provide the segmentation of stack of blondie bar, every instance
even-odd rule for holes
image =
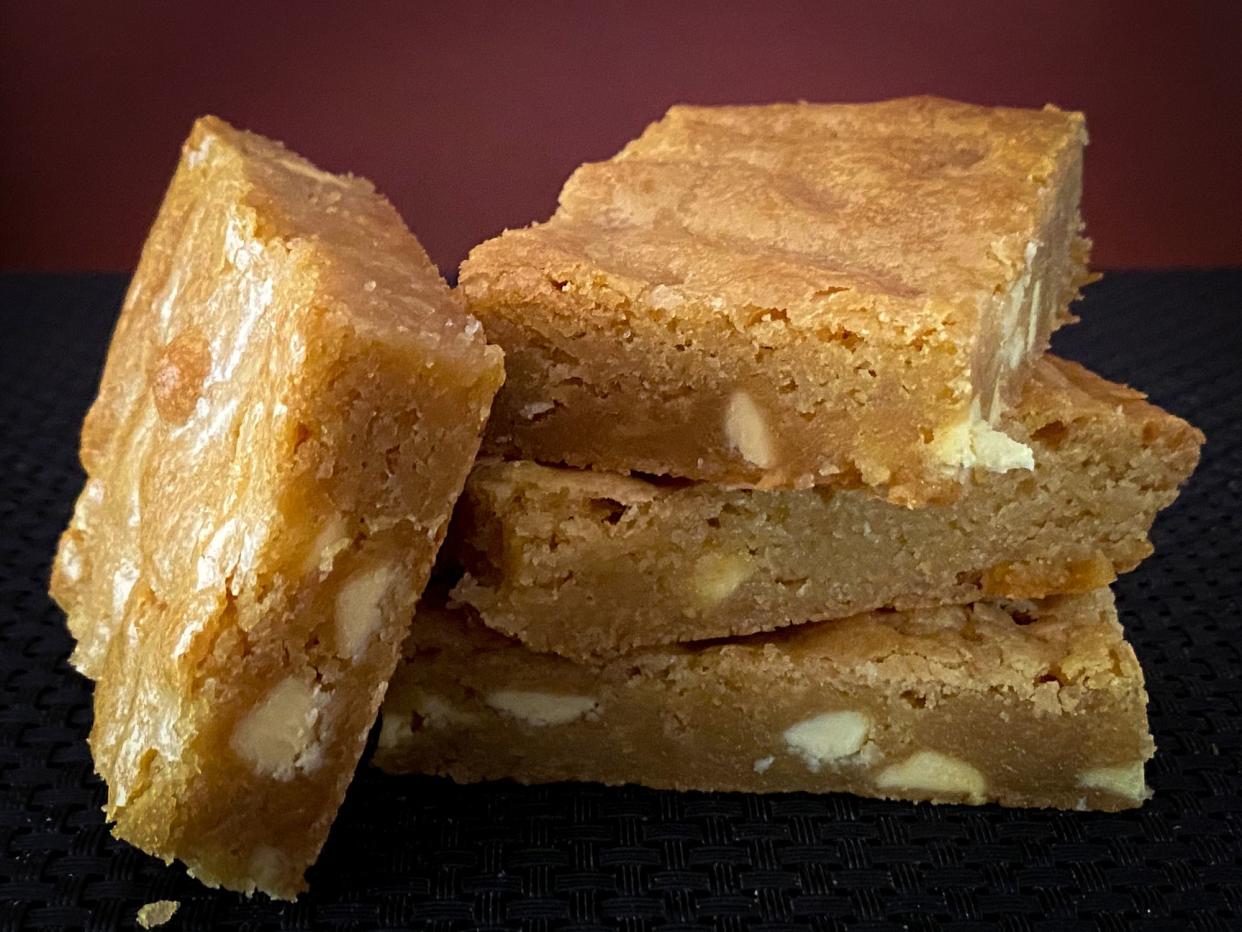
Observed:
[[[1144,762],[1152,753],[1141,670],[1119,627],[1108,583],[1151,553],[1147,530],[1195,466],[1202,435],[1132,391],[1044,353],[1087,275],[1078,208],[1084,127],[1077,113],[986,108],[924,98],[869,105],[676,108],[611,160],[578,169],[550,220],[478,246],[450,290],[393,208],[362,179],[327,174],[275,143],[206,117],[192,131],[126,297],[80,450],[88,479],[56,557],[51,584],[77,642],[73,664],[96,683],[91,745],[117,835],[215,885],[293,898],[320,850],[383,703],[376,763],[392,771],[448,774],[457,779],[584,780],[694,789],[837,791],[916,800],[1117,809],[1145,799]]]
[[[856,106],[676,107],[608,162],[584,165],[567,181],[552,219],[479,245],[460,270],[468,307],[506,354],[507,381],[495,400],[483,460],[469,478],[444,557],[461,568],[446,599],[421,610],[383,713],[380,766],[476,779],[586,780],[690,789],[832,791],[943,802],[1119,809],[1145,799],[1144,762],[1152,753],[1141,670],[1120,629],[1108,584],[1151,552],[1146,532],[1196,464],[1200,435],[1135,392],[1044,352],[1087,276],[1079,210],[1084,131],[1082,116],[1057,110],[988,109],[929,98]]]

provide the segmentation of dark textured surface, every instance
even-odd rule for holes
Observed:
[[[364,767],[355,782],[305,896],[294,906],[210,891],[111,837],[101,819],[104,788],[94,776],[85,739],[91,719],[89,685],[65,663],[70,645],[61,614],[44,595],[50,557],[82,480],[75,453],[78,424],[90,400],[124,282],[120,277],[0,277],[0,770],[0,930],[133,928],[137,907],[158,898],[182,902],[170,929],[359,929],[488,927],[661,929],[679,927],[917,929],[1242,929],[1242,570],[1239,509],[1242,492],[1242,272],[1117,274],[1090,289],[1079,325],[1057,338],[1058,351],[1148,391],[1155,401],[1195,421],[1209,436],[1202,466],[1182,498],[1156,525],[1157,555],[1117,585],[1123,620],[1148,674],[1152,726],[1160,749],[1148,773],[1157,796],[1140,811],[1114,815],[917,806],[842,797],[679,794],[588,786],[525,788],[504,784],[460,788],[441,780],[389,778]]]

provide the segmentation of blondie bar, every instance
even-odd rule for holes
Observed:
[[[769,489],[861,483],[894,502],[915,506],[956,497],[971,465],[997,471],[1031,467],[1031,450],[996,427],[1087,275],[1079,212],[1084,121],[1076,112],[977,107],[931,97],[871,104],[675,107],[610,161],[583,165],[568,179],[551,220],[504,234],[475,248],[461,268],[460,281],[473,311],[507,353],[508,379],[496,402],[485,446],[508,457],[619,472],[637,471]]]
[[[108,788],[106,812],[119,836],[164,859],[180,858],[204,883],[292,898],[303,886],[303,871],[316,858],[357,763],[454,504],[474,458],[493,395],[502,380],[502,360],[391,207],[365,180],[326,174],[279,145],[208,117],[194,125],[124,302],[98,393],[84,425],[80,453],[88,478],[57,556],[51,585],[77,641],[73,664],[96,682],[91,751]]]
[[[1142,672],[1120,629],[1109,589],[1037,603],[989,604],[867,614],[792,628],[774,635],[647,649],[596,666],[533,651],[490,630],[471,617],[427,607],[418,617],[385,701],[376,762],[388,771],[442,774],[464,782],[504,778],[530,783],[575,780],[693,790],[850,792],[861,795],[931,801],[1114,810],[1140,805],[1147,796],[1143,764],[1152,754]]]
[[[821,487],[791,491],[730,490],[707,484],[661,482],[519,462],[491,462],[475,467],[445,546],[468,571],[452,595],[476,609],[487,624],[533,647],[573,656],[616,653],[644,645],[751,633],[811,619],[835,618],[881,607],[901,608],[970,602],[989,597],[1035,598],[1102,587],[1152,552],[1147,533],[1158,510],[1170,504],[1196,464],[1202,436],[1195,428],[1143,400],[1142,394],[1094,375],[1077,365],[1047,356],[1040,360],[1004,429],[1034,452],[1034,472],[978,473],[972,487],[954,504],[911,510],[880,501],[862,491]]]

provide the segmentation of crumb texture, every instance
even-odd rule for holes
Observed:
[[[533,647],[576,657],[611,655],[652,644],[740,635],[870,610],[973,602],[983,598],[1034,598],[1091,591],[1132,569],[1152,551],[1148,533],[1157,512],[1171,504],[1196,465],[1203,434],[1126,387],[1105,380],[1072,363],[1048,355],[1039,361],[1005,428],[1031,450],[1034,469],[998,473],[977,469],[966,493],[951,505],[911,510],[881,501],[861,489],[775,491],[726,489],[705,483],[673,483],[544,466],[527,461],[479,463],[471,475],[447,551],[466,572],[452,593],[493,627]]]
[[[1042,600],[862,614],[844,619],[799,625],[774,634],[640,650],[608,661],[575,661],[532,651],[486,628],[469,611],[446,609],[438,596],[422,607],[385,703],[376,763],[393,772],[439,773],[461,781],[512,779],[532,783],[578,780],[700,790],[850,792],[863,795],[934,801],[1114,810],[1139,805],[1147,795],[1142,763],[1152,755],[1141,670],[1119,627],[1110,591],[1101,589],[1081,595]],[[560,692],[507,705],[491,698],[503,694],[523,697],[554,682]],[[521,708],[543,711],[522,721],[512,713]]]

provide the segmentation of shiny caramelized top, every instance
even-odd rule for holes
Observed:
[[[965,323],[1022,264],[1023,251],[1086,141],[1084,117],[1048,106],[1041,110],[981,107],[926,96],[869,104],[791,104],[715,107],[676,106],[610,160],[582,165],[564,185],[556,214],[547,222],[507,233],[476,248],[462,267],[461,283],[472,300],[499,291],[614,289],[626,298],[682,307],[688,316],[741,306],[781,309],[793,326],[821,326],[838,319],[872,330],[877,315],[900,328]]]

